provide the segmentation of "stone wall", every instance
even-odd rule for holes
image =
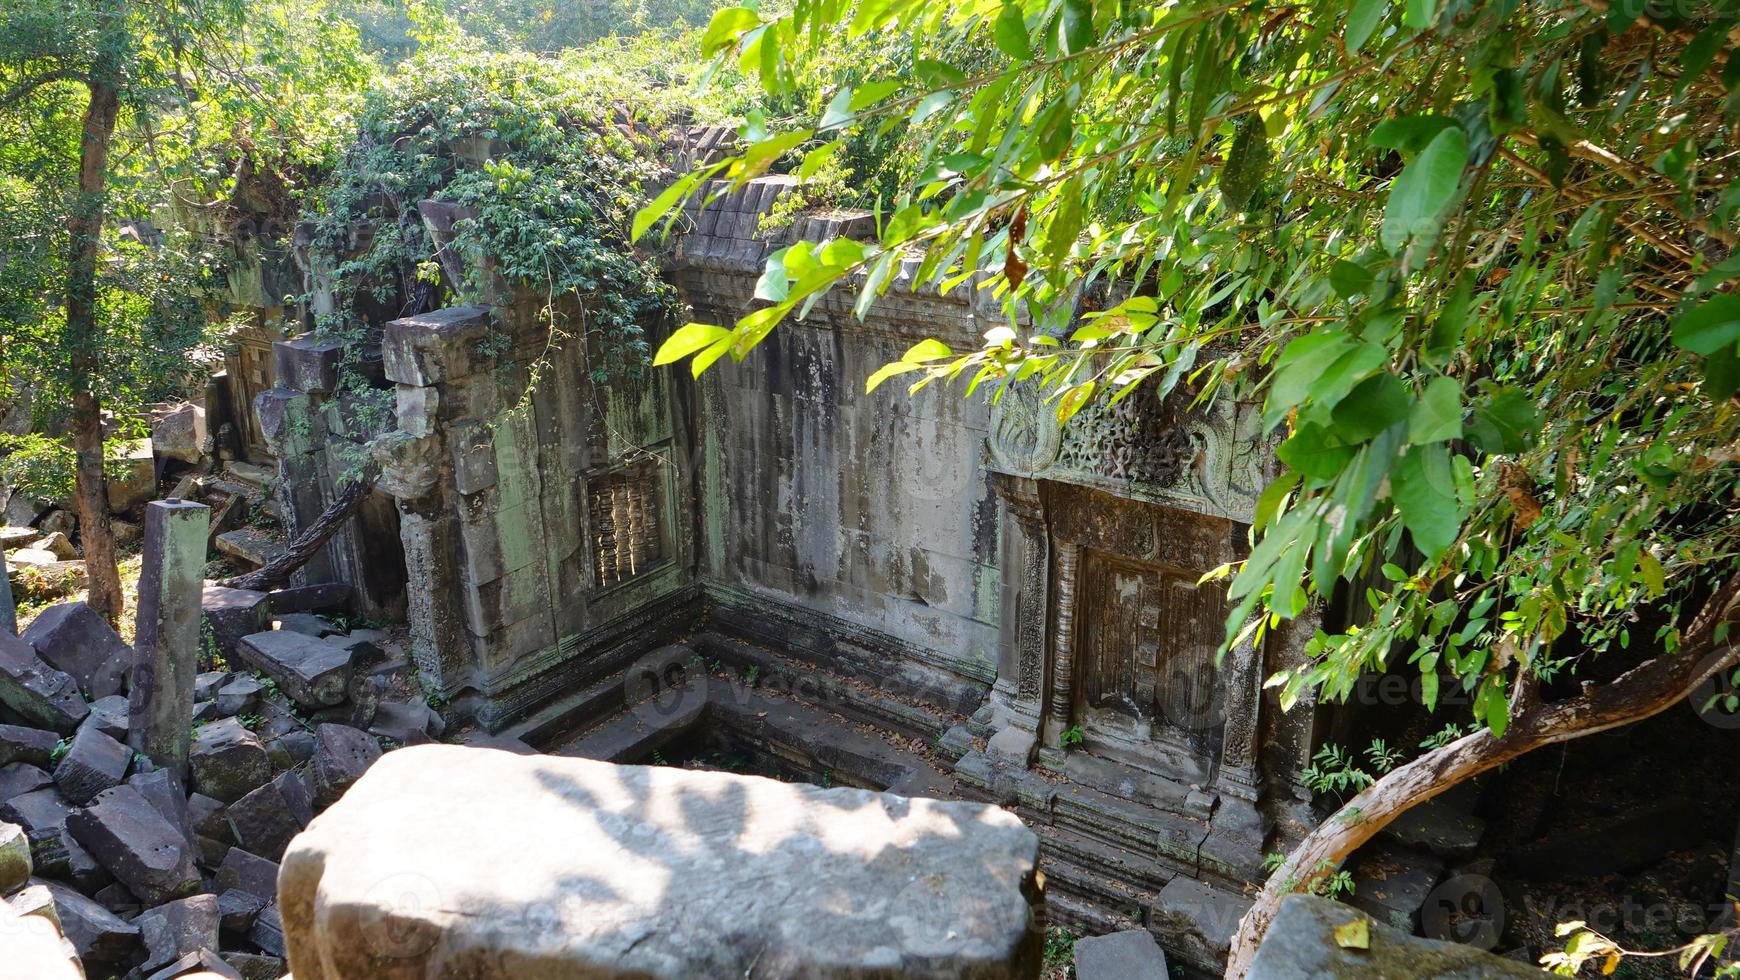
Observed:
[[[741,365],[721,360],[700,379],[693,426],[701,460],[701,566],[710,598],[738,631],[969,714],[995,679],[1000,575],[997,505],[984,460],[989,406],[938,386],[909,397],[901,383],[864,395],[864,379],[919,340],[934,336],[962,350],[977,346],[983,326],[965,299],[914,295],[898,288],[861,322],[852,314],[852,294],[842,291],[821,301],[808,317],[775,330]],[[764,253],[779,244],[756,235],[756,218],[770,207],[784,184],[776,177],[727,195],[703,209],[679,244],[674,276],[697,321],[730,324],[750,308]],[[787,232],[815,240],[869,232],[868,217],[803,219]]]
[[[574,339],[549,344],[541,300],[522,297],[493,308],[457,307],[392,321],[384,331],[383,358],[386,377],[397,385],[397,430],[378,443],[382,489],[396,497],[411,592],[412,653],[426,687],[445,696],[474,692],[477,717],[493,727],[560,693],[619,669],[625,656],[662,631],[682,628],[693,577],[686,450],[667,376],[663,372],[596,385],[585,345]],[[580,309],[557,310],[564,324],[579,322]]]

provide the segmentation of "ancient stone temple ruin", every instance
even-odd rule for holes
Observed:
[[[995,402],[946,390],[862,392],[863,378],[926,336],[969,349],[1001,314],[968,290],[944,296],[897,287],[859,320],[842,294],[770,336],[743,366],[720,365],[697,382],[666,369],[609,377],[578,329],[552,345],[546,315],[573,327],[585,311],[500,289],[491,305],[448,307],[386,322],[368,359],[395,393],[391,431],[357,431],[335,384],[342,349],[304,337],[275,344],[276,386],[257,397],[259,426],[280,467],[279,500],[289,531],[315,519],[332,496],[345,449],[374,438],[381,472],[374,499],[301,578],[349,583],[358,612],[407,612],[419,681],[487,728],[546,752],[634,762],[730,755],[754,769],[808,782],[1005,803],[1040,835],[1050,916],[1104,930],[1143,924],[1196,967],[1215,970],[1268,850],[1283,849],[1305,795],[1294,784],[1313,747],[1309,710],[1282,714],[1262,697],[1261,679],[1298,656],[1298,634],[1284,630],[1215,662],[1226,612],[1220,590],[1196,586],[1203,573],[1242,555],[1254,504],[1273,463],[1252,406],[1222,398],[1205,409],[1146,393],[1084,413],[1063,429],[1036,393],[1016,385]],[[757,224],[788,188],[788,178],[766,177],[687,213],[667,270],[697,321],[728,324],[750,308],[762,257],[783,240],[870,236],[869,215],[833,212],[803,216],[782,233],[760,235]],[[436,239],[455,216],[426,201],[423,219]],[[449,254],[443,272],[456,284],[467,274]]]

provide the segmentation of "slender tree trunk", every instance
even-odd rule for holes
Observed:
[[[1725,639],[1718,643],[1718,626],[1740,616],[1740,581],[1739,577],[1725,584],[1706,604],[1685,635],[1679,652],[1663,655],[1571,700],[1548,703],[1533,701],[1513,706],[1513,720],[1502,739],[1482,730],[1427,753],[1383,776],[1305,837],[1280,868],[1273,873],[1238,927],[1225,973],[1226,980],[1242,980],[1283,898],[1326,876],[1400,814],[1466,780],[1538,748],[1621,727],[1654,715],[1685,699],[1713,674],[1740,666],[1740,647]]]
[[[108,153],[118,114],[118,40],[110,36],[125,24],[123,9],[105,15],[99,52],[89,78],[89,99],[82,126],[78,193],[68,222],[71,252],[67,280],[66,325],[73,408],[72,423],[81,542],[89,583],[88,603],[113,624],[121,616],[123,600],[110,521],[105,477],[101,405],[94,385],[100,371],[99,353],[102,340],[96,314],[96,274],[104,215]]]
[[[264,591],[282,586],[293,572],[307,562],[340,529],[372,491],[374,479],[371,474],[353,480],[344,486],[315,522],[298,535],[283,554],[250,573],[224,580],[220,584],[228,587]]]

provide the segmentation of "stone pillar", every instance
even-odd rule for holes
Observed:
[[[4,551],[4,547],[0,547],[0,632],[16,633],[17,629],[15,605],[9,579],[9,573]]]
[[[993,721],[999,727],[1012,726],[1037,734],[1044,710],[1050,552],[1042,502],[1033,481],[1004,475],[997,480],[997,490],[1005,505],[1001,616],[1001,656],[992,698],[997,711]]]
[[[1221,758],[1216,778],[1217,789],[1226,794],[1254,802],[1258,795],[1258,740],[1262,677],[1261,673],[1262,659],[1254,645],[1248,641],[1228,652],[1221,668],[1224,703],[1224,721]]]
[[[1075,606],[1080,560],[1080,545],[1070,541],[1059,541],[1056,551],[1056,628],[1052,643],[1051,692],[1048,700],[1044,732],[1045,751],[1041,752],[1041,761],[1056,768],[1062,764],[1062,733],[1071,727],[1073,710],[1073,686],[1075,635]]]
[[[185,780],[191,732],[194,684],[200,641],[202,587],[210,513],[207,506],[173,498],[149,503],[146,509],[143,562],[140,580],[134,662],[130,694],[130,747]]]

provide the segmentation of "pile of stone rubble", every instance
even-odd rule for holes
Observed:
[[[267,594],[206,586],[204,597],[205,659],[227,667],[198,674],[191,692],[193,725],[185,780],[128,748],[132,651],[92,608],[73,601],[44,610],[19,637],[0,629],[0,822],[0,929],[22,922],[40,931],[34,916],[58,925],[66,957],[30,975],[112,977],[162,979],[187,976],[278,978],[285,973],[283,936],[276,903],[278,863],[291,839],[387,749],[441,738],[443,719],[419,698],[403,695],[406,659],[388,634],[375,630],[342,631],[310,612],[273,612]]]

